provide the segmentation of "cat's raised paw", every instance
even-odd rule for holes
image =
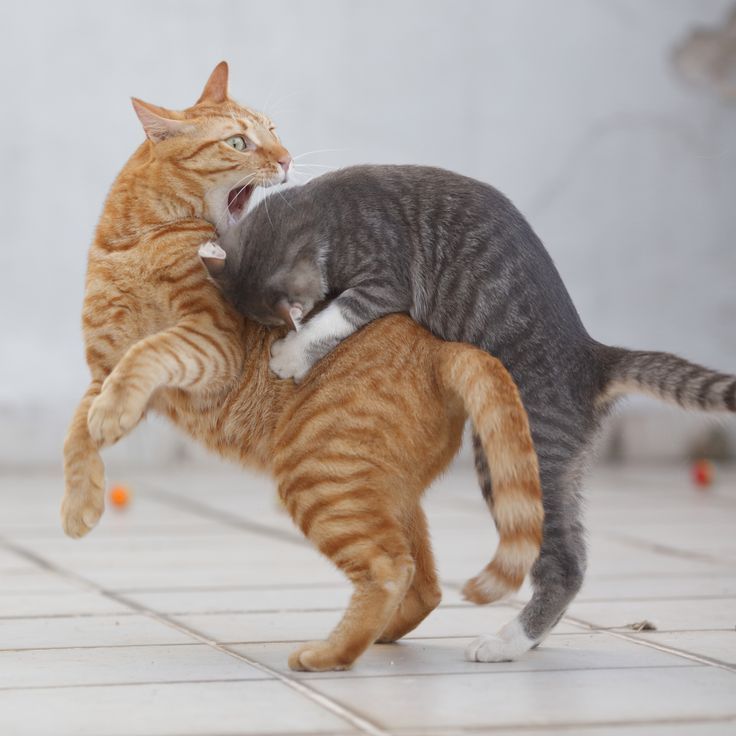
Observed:
[[[98,447],[105,447],[113,444],[135,427],[141,418],[145,407],[136,397],[134,393],[117,387],[113,384],[104,385],[99,396],[93,401],[88,414],[88,427],[90,435]]]
[[[301,339],[299,333],[291,331],[283,339],[275,341],[271,347],[271,359],[269,365],[271,370],[280,378],[284,379],[293,378],[296,383],[300,382],[308,372],[311,367],[305,341]]]
[[[303,645],[291,654],[288,661],[290,669],[297,671],[318,671],[345,670],[350,668],[352,662],[345,662],[341,657],[339,649],[327,641],[313,641]]]

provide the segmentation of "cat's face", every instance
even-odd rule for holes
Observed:
[[[274,124],[263,114],[240,105],[229,97],[227,90],[228,66],[222,61],[214,70],[200,98],[195,105],[182,111],[172,111],[133,99],[133,105],[150,141],[153,155],[179,184],[182,200],[199,199],[202,211],[196,214],[208,220],[222,233],[242,218],[253,190],[258,186],[269,186],[286,181],[291,160],[290,154],[277,137]]]

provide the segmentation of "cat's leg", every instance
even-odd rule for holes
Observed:
[[[150,336],[132,345],[104,382],[99,395],[93,400],[89,409],[88,424],[90,435],[98,447],[111,445],[135,427],[142,417],[154,392],[161,387],[214,391],[226,386],[236,377],[243,360],[242,350],[227,331],[216,329],[208,319],[189,318],[181,321],[174,327]]]
[[[279,492],[289,512],[308,538],[347,575],[354,587],[348,608],[341,620],[326,640],[306,643],[293,652],[289,659],[289,666],[295,670],[321,671],[347,669],[381,634],[410,586],[415,568],[408,541],[396,514],[391,508],[392,492],[372,482],[370,476],[376,470],[368,465],[346,472],[344,481],[337,480],[324,473],[309,472],[316,458],[301,464],[286,475],[281,473]]]
[[[414,629],[439,605],[442,596],[427,528],[426,515],[418,505],[405,525],[415,565],[415,574],[411,585],[392,618],[377,641],[381,643],[388,643],[396,641]]]
[[[298,331],[291,331],[282,339],[274,342],[271,349],[270,369],[281,378],[292,378],[297,382],[301,381],[313,365],[332,350],[344,339],[369,322],[393,312],[408,311],[409,305],[400,299],[398,293],[385,285],[367,284],[345,290],[324,309],[302,325]]]
[[[64,467],[65,489],[61,507],[62,526],[66,534],[74,538],[81,537],[90,531],[97,523],[104,509],[104,467],[96,445],[89,433],[87,419],[90,406],[99,393],[102,385],[102,380],[93,380],[74,413],[64,443]]]
[[[474,640],[466,650],[466,657],[472,661],[492,662],[513,660],[541,642],[562,617],[567,607],[582,586],[586,563],[586,551],[579,486],[578,453],[572,454],[561,465],[560,448],[547,447],[539,441],[537,445],[544,497],[544,534],[540,555],[531,572],[533,595],[518,616],[494,635],[483,635]]]

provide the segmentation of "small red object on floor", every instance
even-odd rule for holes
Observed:
[[[693,482],[696,486],[703,489],[708,487],[712,484],[714,476],[714,469],[713,465],[709,460],[701,459],[693,462],[691,469],[691,473]]]
[[[122,508],[128,505],[130,501],[131,494],[128,488],[123,485],[113,485],[109,491],[109,499],[111,504],[116,507]]]

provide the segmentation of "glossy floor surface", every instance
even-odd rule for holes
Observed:
[[[133,499],[125,510],[108,509],[98,528],[80,542],[64,538],[57,523],[61,481],[57,475],[5,475],[0,478],[0,734],[55,736],[219,736],[227,734],[556,734],[711,736],[736,733],[736,473],[721,472],[711,490],[694,490],[683,468],[598,470],[587,481],[590,566],[586,585],[562,622],[539,649],[512,663],[482,664],[464,661],[463,649],[475,634],[493,632],[514,616],[527,591],[502,605],[480,608],[463,603],[457,590],[489,560],[497,539],[470,468],[460,463],[429,493],[426,504],[444,590],[443,605],[401,644],[373,646],[349,673],[291,673],[286,664],[289,652],[304,640],[323,638],[340,617],[350,590],[330,563],[309,547],[278,507],[269,480],[240,471],[187,468],[110,478],[130,484]],[[646,620],[657,630],[635,631]]]

